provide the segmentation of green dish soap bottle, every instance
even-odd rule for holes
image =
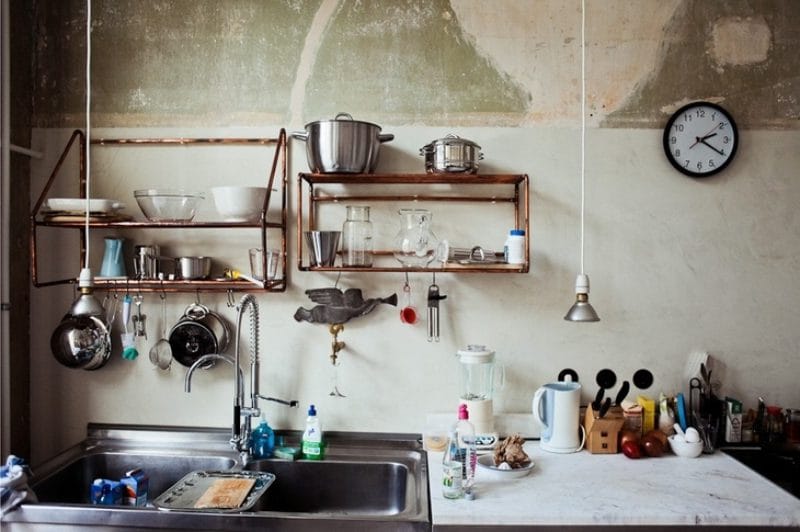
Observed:
[[[310,460],[323,460],[323,437],[320,422],[314,405],[312,403],[308,410],[308,416],[306,422],[306,427],[302,439],[302,452],[303,458]]]

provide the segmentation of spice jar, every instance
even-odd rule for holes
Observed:
[[[344,267],[371,267],[373,262],[372,224],[369,218],[370,214],[370,206],[346,206],[346,220],[342,228],[343,263]]]

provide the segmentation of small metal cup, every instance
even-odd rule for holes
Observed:
[[[333,266],[335,262],[341,231],[306,231],[304,234],[309,253],[309,259],[311,266]]]
[[[159,262],[160,248],[156,245],[135,245],[134,262],[134,271],[137,279],[157,279],[159,271]]]

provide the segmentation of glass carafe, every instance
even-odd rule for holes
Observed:
[[[343,267],[369,267],[373,264],[372,224],[369,218],[370,214],[370,206],[346,206],[346,220],[342,228]]]
[[[431,223],[432,215],[430,211],[425,209],[401,209],[399,212],[401,228],[395,239],[394,246],[394,257],[406,267],[425,267],[435,259],[438,241],[431,229]]]

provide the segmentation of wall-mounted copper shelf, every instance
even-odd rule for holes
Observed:
[[[278,269],[278,279],[263,282],[260,289],[269,292],[284,292],[288,284],[287,253],[287,191],[288,187],[287,158],[288,144],[285,130],[281,129],[277,137],[253,138],[97,138],[90,141],[93,146],[209,146],[246,145],[259,147],[274,146],[275,151],[266,183],[267,191],[259,222],[196,221],[190,222],[158,222],[103,219],[90,219],[88,227],[95,228],[138,229],[227,229],[252,228],[260,230],[259,246],[263,249],[276,246],[268,246],[268,229],[277,229],[280,233],[281,260]],[[39,280],[38,269],[37,234],[41,227],[83,229],[87,226],[85,220],[52,220],[42,214],[41,209],[55,180],[59,175],[68,155],[76,143],[79,148],[78,187],[78,198],[85,198],[86,172],[85,150],[86,146],[85,134],[80,130],[74,130],[35,204],[31,214],[30,250],[32,283],[37,287],[76,283],[77,278],[68,278],[46,281]],[[111,290],[122,289],[144,292],[212,292],[254,290],[259,289],[254,283],[240,280],[217,279],[205,280],[162,280],[112,279],[97,278],[94,283],[97,287]],[[269,221],[267,211],[277,189],[281,202],[280,221]],[[83,230],[80,234],[80,264],[84,263],[86,251],[86,236]],[[267,254],[262,254],[262,271],[266,271]]]
[[[297,267],[301,271],[338,272],[344,271],[361,272],[405,272],[412,273],[435,272],[470,273],[527,273],[529,269],[530,208],[529,179],[526,174],[449,174],[445,173],[415,174],[320,174],[300,173],[297,182],[297,246],[298,250]],[[426,202],[508,204],[513,205],[513,227],[525,230],[525,264],[511,265],[503,263],[489,264],[469,264],[449,263],[426,268],[414,268],[376,265],[367,268],[317,267],[304,263],[303,254],[304,246],[303,231],[317,229],[318,206],[325,203],[368,202]],[[411,189],[407,193],[369,191],[364,193],[334,191],[326,190],[326,185],[397,185]],[[372,253],[378,257],[392,255],[391,251],[379,250]],[[435,189],[434,185],[452,185],[444,189]],[[467,189],[472,194],[464,194]]]

